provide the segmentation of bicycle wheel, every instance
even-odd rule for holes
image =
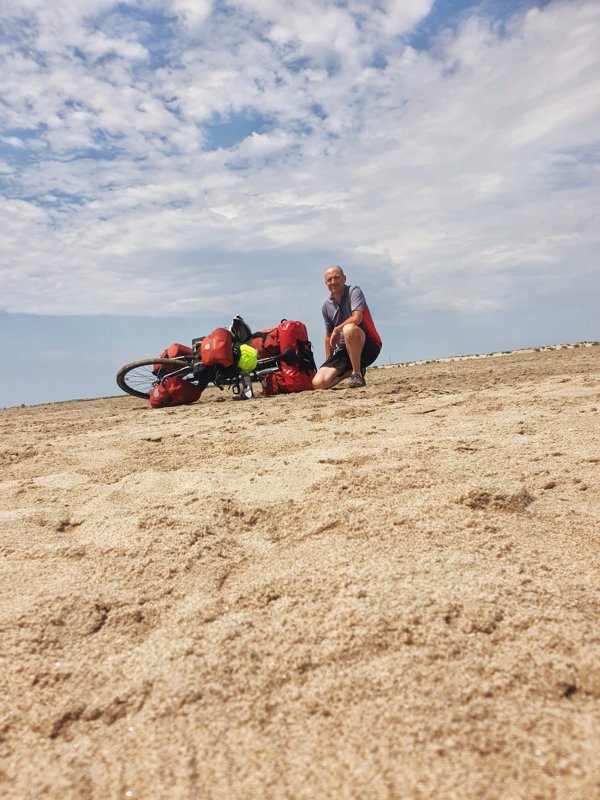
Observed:
[[[152,370],[153,366],[158,364],[169,368],[169,375],[176,375],[180,377],[185,377],[192,374],[192,366],[190,362],[183,359],[170,359],[154,357],[131,362],[121,367],[116,376],[116,381],[119,387],[127,393],[140,398],[147,399],[153,387],[158,384],[159,380]]]

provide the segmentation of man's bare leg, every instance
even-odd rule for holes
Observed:
[[[361,358],[365,340],[365,334],[363,330],[352,322],[344,326],[343,331],[345,345],[352,367],[352,372],[361,373]]]
[[[361,372],[361,358],[365,340],[365,335],[362,329],[351,323],[344,326],[343,330],[346,349],[352,366],[352,372]],[[319,369],[315,375],[312,382],[314,389],[329,389],[336,385],[351,374],[349,370],[341,374],[336,368],[325,366]]]
[[[314,376],[312,381],[314,389],[330,389],[337,384],[351,373],[347,372],[340,374],[338,370],[332,367],[325,366],[320,368]]]

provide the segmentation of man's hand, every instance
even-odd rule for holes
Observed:
[[[338,329],[334,328],[330,336],[329,342],[332,349],[333,350],[334,350],[338,343],[340,338],[340,332]]]

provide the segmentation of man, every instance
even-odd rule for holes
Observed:
[[[359,286],[346,286],[346,277],[341,266],[333,264],[325,269],[325,283],[330,292],[330,297],[323,302],[322,311],[326,329],[325,342],[325,353],[326,359],[313,378],[313,388],[318,389],[330,389],[350,374],[349,388],[357,388],[366,386],[364,375],[367,366],[373,363],[379,355],[382,343],[371,316],[363,293]]]

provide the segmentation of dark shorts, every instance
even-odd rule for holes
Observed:
[[[341,374],[352,371],[351,363],[345,345],[343,345],[333,353],[321,366],[324,367],[333,367]],[[366,337],[361,357],[361,370],[364,370],[376,360],[379,355],[381,348],[376,345],[371,338]]]

